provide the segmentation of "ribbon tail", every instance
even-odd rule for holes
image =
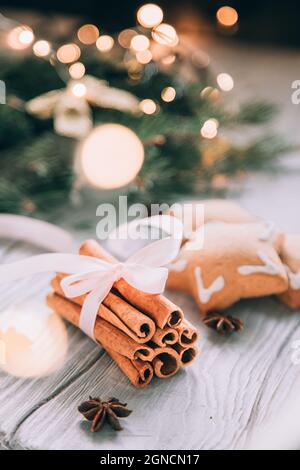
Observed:
[[[72,237],[70,233],[59,227],[44,221],[22,216],[10,214],[0,214],[0,236],[2,237],[23,240],[26,242],[34,244],[48,250],[58,252],[71,252],[72,244]]]
[[[99,285],[87,296],[85,301],[82,307],[79,326],[82,331],[92,339],[96,341],[94,334],[95,325],[98,313],[99,308],[103,301],[110,291],[114,281],[114,278],[110,278],[105,282],[101,282],[101,285]]]
[[[31,257],[26,259],[4,265],[0,265],[0,282],[8,282],[13,281],[39,273],[42,273],[54,271],[74,273],[82,272],[84,270],[95,270],[101,268],[104,264],[94,258],[71,254],[51,253]],[[106,262],[106,266],[110,267],[110,264]]]

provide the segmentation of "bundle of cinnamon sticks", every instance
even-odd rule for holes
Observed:
[[[117,364],[135,387],[142,388],[149,384],[155,374],[158,378],[167,378],[177,373],[179,369],[192,363],[198,353],[195,345],[198,335],[196,329],[185,320],[181,309],[162,295],[154,295],[146,294],[129,285],[124,279],[119,279],[115,284],[99,308],[94,330],[95,338]],[[75,326],[79,325],[81,309],[86,296],[77,297],[72,300],[65,298],[60,282],[68,274],[58,273],[51,283],[53,291],[47,298],[48,305],[56,312]],[[94,257],[115,263],[116,259],[111,256],[95,240],[90,240],[83,243],[78,252],[82,255]]]

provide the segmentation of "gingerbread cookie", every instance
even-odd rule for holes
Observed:
[[[281,260],[285,266],[289,281],[289,286],[287,291],[279,296],[280,300],[291,308],[300,308],[300,235],[286,235],[284,239],[280,253]]]
[[[253,215],[237,203],[231,200],[211,199],[213,200],[208,200],[187,202],[183,204],[176,204],[172,206],[169,212],[172,215],[182,220],[186,231],[191,232],[196,230],[203,224],[213,221],[217,221],[235,224],[239,224],[257,222],[259,221],[258,217]]]
[[[266,296],[283,293],[288,287],[288,278],[284,267],[276,251],[281,244],[282,236],[271,229],[267,223],[256,223],[240,224],[216,222],[206,224],[196,231],[193,239],[188,241],[183,245],[179,257],[170,267],[168,287],[186,292],[192,295],[196,301],[202,314],[206,315],[210,312],[217,310],[223,310],[229,307],[241,299]]]

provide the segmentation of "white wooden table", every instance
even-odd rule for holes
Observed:
[[[241,335],[224,339],[202,326],[193,300],[173,292],[169,296],[182,306],[187,316],[201,331],[200,354],[198,361],[174,378],[164,381],[155,381],[145,391],[135,390],[103,351],[72,326],[68,326],[69,346],[67,358],[62,368],[46,378],[29,380],[19,379],[0,372],[0,442],[3,447],[14,449],[233,449],[246,447],[249,438],[260,436],[256,428],[271,418],[276,419],[272,430],[278,439],[277,446],[284,445],[278,437],[276,418],[292,401],[292,394],[300,390],[300,369],[291,362],[292,342],[300,337],[300,311],[292,312],[274,299],[264,299],[242,302],[230,310],[245,322],[246,329]],[[211,43],[209,47],[218,62],[225,64],[224,71],[229,71],[236,77],[238,93],[242,96],[254,94],[276,100],[285,108],[277,127],[293,138],[297,135],[300,109],[290,103],[290,85],[298,76],[300,57],[295,53],[251,50],[241,47],[237,48]],[[251,175],[245,183],[246,187],[240,198],[244,205],[258,214],[274,221],[285,230],[300,233],[300,157],[292,154],[284,164],[287,169],[273,175]],[[116,434],[108,429],[94,436],[88,432],[88,423],[83,421],[77,410],[77,405],[89,395],[105,397],[112,395],[126,401],[134,412],[126,421],[122,432]],[[12,304],[33,301],[42,303],[48,288],[49,276],[37,277],[34,282],[26,280],[15,286],[0,286],[0,314]],[[0,262],[8,262],[38,251],[31,247],[6,241],[0,241]],[[300,432],[297,428],[287,445],[300,445]]]

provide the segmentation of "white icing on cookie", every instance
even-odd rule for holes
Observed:
[[[269,241],[272,237],[274,233],[275,229],[275,223],[272,221],[266,221],[265,225],[265,229],[261,236],[259,238],[260,241]]]
[[[188,262],[185,260],[179,260],[167,266],[169,270],[169,271],[176,272],[182,272],[186,269]]]
[[[289,280],[289,285],[292,290],[300,290],[300,271],[296,273],[294,273],[286,264],[285,267]]]
[[[196,267],[198,268],[195,268],[195,277],[200,301],[204,304],[207,304],[210,300],[213,294],[218,292],[222,290],[223,289],[225,285],[225,281],[223,276],[219,276],[208,288],[205,288],[204,285],[202,277],[202,271],[200,267]]]
[[[238,272],[242,275],[249,275],[253,274],[260,273],[271,275],[279,275],[281,270],[279,265],[274,262],[267,254],[262,251],[258,251],[257,254],[258,258],[265,264],[263,265],[248,265],[242,266],[238,268]]]
[[[204,227],[199,228],[196,232],[192,233],[190,238],[184,245],[182,249],[184,251],[198,251],[202,249],[204,244]]]

